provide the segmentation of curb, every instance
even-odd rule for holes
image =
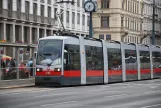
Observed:
[[[32,84],[30,85],[22,85],[12,86],[4,87],[0,87],[0,91],[2,89],[10,89],[19,88],[30,87],[34,87],[35,85],[36,84]]]
[[[35,82],[34,78],[30,79],[26,79],[14,80],[10,80],[2,81],[1,79],[0,84],[0,89],[7,89],[18,88],[27,87],[31,87],[35,86]]]

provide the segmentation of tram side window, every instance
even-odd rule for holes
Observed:
[[[64,64],[64,70],[80,70],[80,50],[79,45],[75,45],[67,44],[64,46],[64,61],[65,59]]]
[[[147,69],[148,68],[149,70],[150,66],[150,55],[149,51],[140,51],[140,64],[141,62],[140,68],[143,69]]]
[[[161,68],[161,53],[159,52],[152,52],[153,64],[153,68]]]
[[[121,50],[119,49],[109,48],[107,49],[108,57],[108,69],[111,70],[121,70],[122,68],[122,63],[121,54]]]
[[[126,69],[137,69],[137,65],[136,60],[137,62],[136,54],[136,50],[133,50],[125,49],[125,57]]]
[[[102,70],[103,68],[103,54],[102,47],[88,46],[86,44],[85,48],[86,52],[86,66],[87,70]]]

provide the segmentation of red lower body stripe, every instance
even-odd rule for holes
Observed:
[[[151,70],[149,69],[140,69],[141,74],[150,74]]]
[[[122,70],[108,70],[108,75],[111,76],[118,76],[122,75]]]
[[[81,70],[64,70],[64,77],[81,77]],[[86,76],[89,77],[96,77],[94,76],[103,77],[104,75],[104,71],[102,70],[87,70],[86,72]],[[36,76],[61,76],[61,72],[48,71],[44,70],[46,71],[36,72]],[[122,70],[108,70],[108,75],[111,76],[121,76],[122,74]],[[126,74],[129,75],[133,75],[137,74],[137,70],[126,70]],[[142,69],[140,70],[141,74],[150,74],[151,70],[149,69]],[[161,68],[156,68],[152,71],[154,71],[154,73],[161,73]]]
[[[126,70],[126,74],[128,75],[132,75],[137,74],[137,70]]]
[[[161,68],[154,68],[153,71],[155,73],[161,73]]]
[[[81,70],[64,70],[64,77],[81,77]]]
[[[61,72],[48,71],[42,71],[40,72],[36,72],[36,76],[60,76],[61,74]]]

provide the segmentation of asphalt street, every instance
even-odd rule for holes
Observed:
[[[0,90],[0,108],[161,108],[161,79],[158,79],[154,80],[149,80],[130,82],[101,85],[84,86],[66,87],[62,87],[58,88],[54,87],[32,87],[24,88],[4,89]]]

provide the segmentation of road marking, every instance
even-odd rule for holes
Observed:
[[[58,103],[49,104],[39,105],[42,107],[51,106],[55,105],[64,104],[75,103],[79,101],[66,101],[68,102],[64,102]]]
[[[55,96],[68,95],[74,95],[88,93],[97,92],[102,91],[107,89],[101,89],[99,90],[93,90],[85,92],[80,93],[82,92],[68,92],[61,94],[63,93],[59,94],[51,94],[53,95],[50,94],[38,96],[33,96],[39,98],[40,97],[41,98],[42,97]]]
[[[152,105],[141,107],[142,108],[148,108],[153,107],[160,106],[161,104],[154,104],[156,105]]]
[[[120,94],[116,95],[104,96],[104,98],[115,97],[124,96],[129,94]]]
[[[146,94],[152,93],[161,92],[161,90],[158,90],[154,91],[148,91],[143,94]]]

